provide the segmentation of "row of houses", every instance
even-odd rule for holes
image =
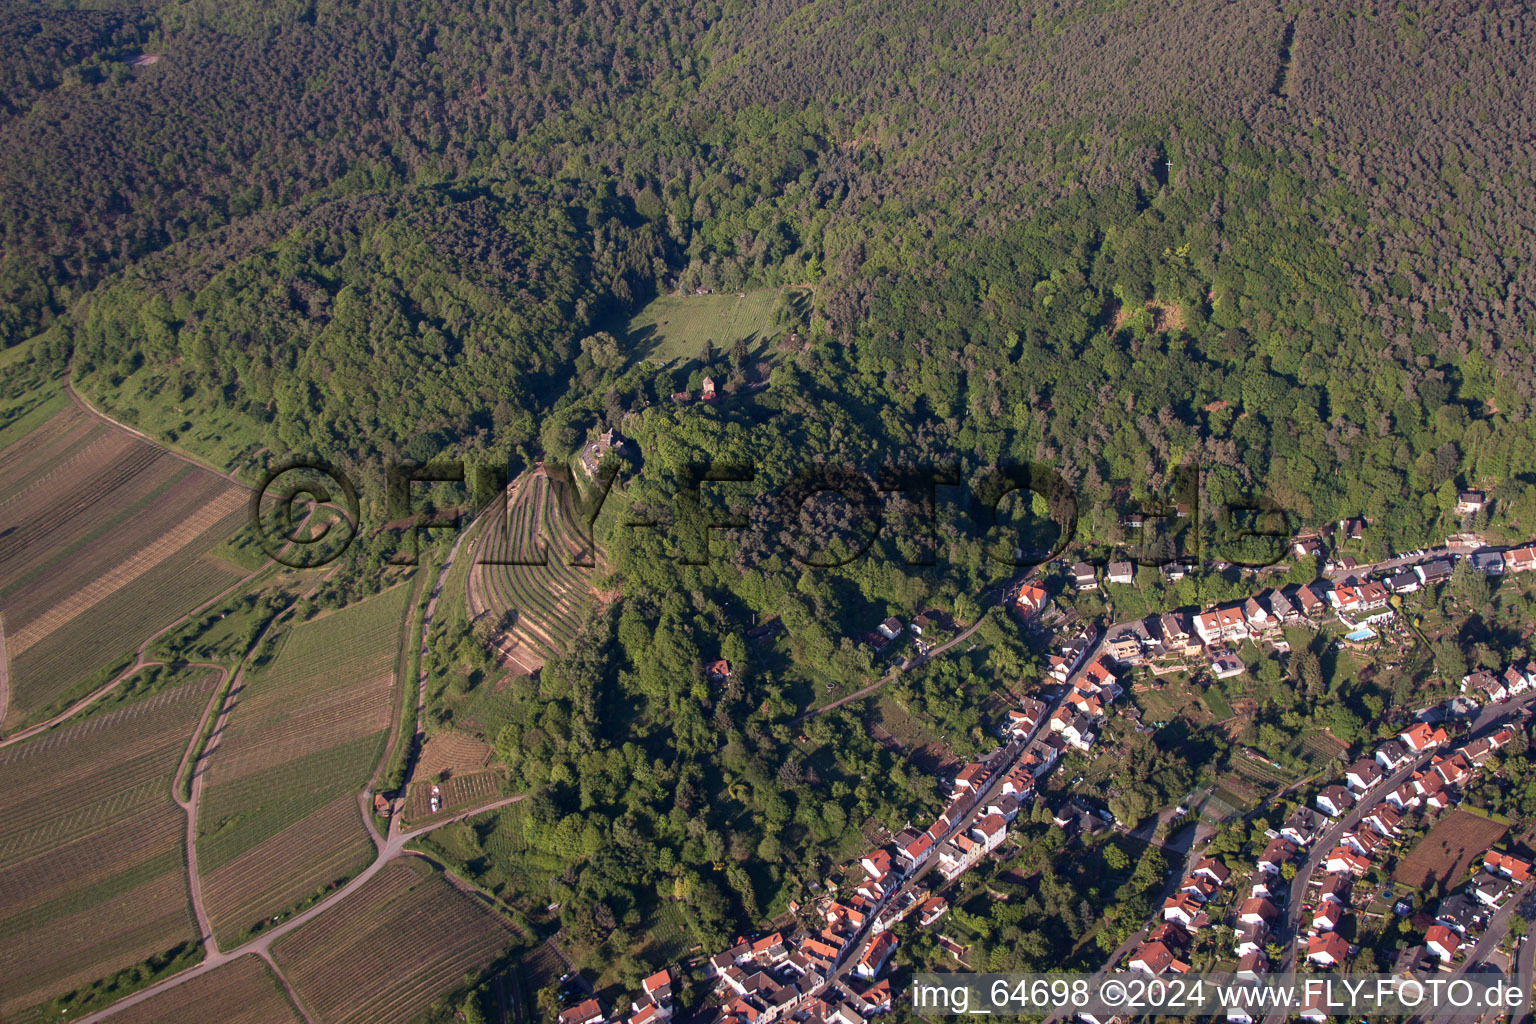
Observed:
[[[1529,662],[1522,667],[1510,666],[1500,673],[1479,669],[1464,676],[1460,683],[1460,691],[1482,703],[1498,703],[1527,692],[1536,687],[1536,665]]]
[[[1422,945],[1406,949],[1400,960],[1410,960],[1412,969],[1428,969],[1431,958],[1441,970],[1450,970],[1486,926],[1492,915],[1532,879],[1533,866],[1529,860],[1502,851],[1490,850],[1485,852],[1481,867],[1465,885],[1442,900],[1433,922],[1425,931]]]
[[[1442,810],[1455,804],[1458,792],[1472,780],[1481,764],[1520,735],[1513,726],[1505,725],[1491,735],[1442,752],[1449,739],[1444,729],[1421,721],[1381,745],[1370,758],[1360,760],[1346,770],[1343,780],[1324,787],[1314,799],[1315,812],[1299,807],[1282,830],[1282,838],[1299,842],[1321,835],[1329,823],[1375,795],[1379,797],[1352,828],[1343,831],[1338,842],[1322,859],[1323,877],[1313,880],[1319,891],[1305,939],[1304,959],[1316,966],[1329,969],[1341,965],[1352,950],[1337,932],[1348,906],[1351,881],[1364,875],[1402,830],[1407,815],[1418,810]],[[1424,946],[1431,958],[1448,965],[1462,935],[1479,926],[1477,913],[1460,913],[1456,901],[1445,901],[1453,916],[1454,934],[1441,931],[1450,924],[1436,924]],[[1432,754],[1427,763],[1387,793],[1377,793],[1390,776],[1427,751]],[[1505,883],[1490,881],[1482,886],[1486,902],[1493,906],[1506,897]]]

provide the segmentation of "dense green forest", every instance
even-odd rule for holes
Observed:
[[[585,625],[584,653],[556,661],[499,711],[497,747],[518,785],[538,791],[519,838],[552,859],[540,901],[562,902],[578,937],[623,951],[658,898],[683,896],[693,937],[714,948],[800,891],[873,820],[916,819],[936,806],[932,779],[904,770],[850,712],[796,721],[809,702],[872,671],[856,640],[883,617],[938,605],[974,623],[983,590],[1012,574],[962,488],[941,490],[930,536],[919,492],[886,499],[888,520],[869,556],[827,571],[803,564],[817,549],[858,549],[864,521],[833,500],[790,522],[759,501],[815,461],[858,468],[949,466],[965,482],[1022,460],[1052,467],[1076,497],[1079,539],[1107,554],[1125,512],[1168,496],[1176,466],[1198,464],[1213,530],[1223,503],[1270,501],[1300,526],[1367,516],[1366,554],[1422,543],[1469,525],[1512,539],[1536,533],[1536,205],[1527,46],[1536,13],[1518,4],[1369,2],[1342,10],[1200,0],[976,4],[937,0],[519,3],[176,0],[75,11],[13,6],[0,21],[0,332],[8,346],[31,345],[34,373],[64,373],[112,413],[187,447],[229,453],[246,474],[284,452],[323,456],[376,484],[387,462],[452,455],[522,467],[566,457],[609,426],[635,441],[603,528],[603,590],[620,596]],[[751,346],[721,337],[688,360],[649,362],[625,324],[655,296],[805,286]],[[1016,630],[990,618],[978,656],[903,682],[903,694],[964,755],[986,748],[981,691],[1039,676]],[[714,512],[742,517],[703,566],[678,563],[682,469],[710,460],[754,465],[753,489],[711,488]],[[793,645],[758,654],[742,637],[763,616],[779,616]],[[1048,539],[1062,508],[1013,504],[1007,512]],[[1467,525],[1452,513],[1458,489],[1486,488],[1491,507]],[[466,629],[436,642],[469,665],[483,659]],[[714,692],[699,665],[724,655],[738,671]],[[718,403],[676,403],[707,375],[720,385]],[[374,569],[387,552],[372,542],[350,556]]]

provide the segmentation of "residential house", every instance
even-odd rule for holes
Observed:
[[[1448,787],[1464,784],[1471,776],[1473,769],[1471,764],[1463,754],[1459,751],[1447,756],[1436,756],[1431,762],[1431,769],[1440,775]]]
[[[1470,693],[1486,701],[1498,702],[1507,699],[1508,693],[1499,677],[1485,669],[1479,669],[1464,676],[1460,683],[1460,692]]]
[[[1015,796],[1008,794],[1001,794],[988,801],[986,809],[987,815],[994,815],[999,817],[1005,822],[1010,823],[1016,819],[1021,809],[1019,801]]]
[[[1229,868],[1220,860],[1214,857],[1208,856],[1196,862],[1190,872],[1192,876],[1199,876],[1206,877],[1219,886],[1225,884],[1231,873]]]
[[[1269,927],[1262,923],[1250,923],[1239,923],[1235,928],[1234,943],[1234,954],[1240,957],[1262,950],[1270,935]]]
[[[1318,898],[1319,902],[1332,902],[1341,907],[1348,907],[1354,877],[1348,873],[1332,873],[1325,876],[1320,884]]]
[[[1053,715],[1050,721],[1051,730],[1060,734],[1073,748],[1087,752],[1097,737],[1092,722],[1087,716],[1068,707],[1060,707]]]
[[[1245,670],[1245,664],[1233,654],[1224,653],[1210,659],[1210,668],[1214,676],[1218,679],[1223,679],[1242,674]]]
[[[1098,589],[1098,584],[1095,567],[1082,561],[1072,565],[1071,571],[1074,585],[1079,591],[1094,590]]]
[[[1267,597],[1271,614],[1283,624],[1294,622],[1300,618],[1300,611],[1281,590],[1270,590]]]
[[[1508,696],[1516,696],[1524,693],[1532,688],[1532,680],[1528,671],[1510,665],[1506,670],[1502,677]]]
[[[953,791],[957,793],[977,793],[984,787],[990,776],[990,770],[986,764],[978,762],[968,765],[958,773],[953,785]]]
[[[1428,952],[1443,961],[1452,961],[1460,945],[1460,940],[1457,934],[1449,928],[1440,924],[1434,924],[1426,931],[1424,946]]]
[[[1281,834],[1297,846],[1302,847],[1308,846],[1327,824],[1327,819],[1316,811],[1302,805],[1294,809],[1282,825]]]
[[[985,852],[979,842],[964,834],[958,834],[939,847],[938,862],[938,869],[945,880],[952,880],[973,865]]]
[[[1435,963],[1422,944],[1404,947],[1395,958],[1391,973],[1395,977],[1405,979],[1428,973],[1436,969]]]
[[[1236,975],[1246,980],[1257,980],[1269,974],[1269,964],[1266,954],[1261,950],[1244,955],[1238,960]]]
[[[574,1006],[562,1011],[558,1015],[558,1024],[599,1024],[606,1018],[598,999],[590,998]]]
[[[1505,570],[1505,563],[1502,553],[1494,551],[1485,550],[1472,553],[1469,557],[1470,563],[1474,569],[1486,575],[1502,575]]]
[[[900,620],[893,616],[885,619],[876,627],[879,634],[888,640],[895,640],[903,631],[904,627]]]
[[[1435,918],[1435,923],[1446,926],[1464,938],[1475,928],[1480,928],[1483,917],[1479,904],[1467,894],[1458,892],[1442,900]]]
[[[1384,802],[1378,804],[1365,815],[1362,821],[1383,836],[1396,836],[1403,815]]]
[[[1365,793],[1385,777],[1382,768],[1376,761],[1369,759],[1362,759],[1350,767],[1346,772],[1345,777],[1348,787],[1358,793]]]
[[[876,978],[897,946],[896,936],[891,931],[885,931],[871,940],[863,955],[855,966],[853,971],[861,978],[872,981]]]
[[[943,896],[930,896],[921,906],[919,910],[919,922],[921,926],[926,927],[932,924],[945,914],[951,908],[948,902]]]
[[[1142,654],[1142,641],[1140,636],[1134,632],[1127,631],[1119,634],[1107,642],[1108,649],[1111,656],[1116,660],[1123,663],[1130,663],[1140,658]]]
[[[1357,593],[1359,600],[1359,610],[1363,612],[1372,612],[1386,607],[1389,602],[1389,591],[1382,583],[1374,581],[1367,581],[1357,587]]]
[[[646,996],[654,1003],[660,1006],[670,1003],[673,995],[674,981],[670,969],[664,969],[642,980],[642,988]]]
[[[1303,584],[1298,586],[1294,596],[1294,603],[1305,619],[1316,620],[1327,608],[1326,602],[1321,598],[1310,584]]]
[[[1529,545],[1521,548],[1508,550],[1503,553],[1506,572],[1523,572],[1536,570],[1536,545]]]
[[[1103,658],[1096,658],[1084,671],[1080,683],[1081,687],[1091,693],[1104,693],[1109,700],[1119,695],[1120,689],[1117,676]]]
[[[1044,587],[1034,583],[1027,582],[1021,586],[1016,601],[1017,605],[1024,614],[1031,615],[1040,611],[1045,605],[1048,599],[1047,593]]]
[[[1021,757],[1020,763],[1015,765],[1004,777],[1001,788],[1002,794],[1014,797],[1016,801],[1021,803],[1032,796],[1035,790],[1035,778]]]
[[[1387,842],[1386,838],[1380,833],[1371,828],[1361,828],[1346,831],[1341,838],[1341,844],[1347,846],[1363,857],[1369,858],[1373,856],[1379,848]]]
[[[1331,932],[1335,930],[1344,916],[1344,909],[1342,905],[1333,901],[1320,901],[1314,910],[1311,923],[1311,930],[1315,933]]]
[[[867,1016],[890,1012],[892,1005],[892,992],[890,983],[887,979],[865,986],[861,986],[859,991],[850,985],[849,990],[859,1011]]]
[[[1163,645],[1170,653],[1188,654],[1198,650],[1198,644],[1194,642],[1187,616],[1180,612],[1170,612],[1160,615],[1159,622]]]
[[[1483,862],[1485,869],[1511,879],[1523,886],[1532,876],[1533,867],[1531,862],[1513,855],[1496,851],[1488,851]]]
[[[1113,561],[1108,564],[1108,571],[1107,576],[1108,582],[1115,584],[1129,585],[1133,582],[1134,574],[1134,567],[1131,561]]]
[[[1208,902],[1215,893],[1219,890],[1219,886],[1209,878],[1204,876],[1190,875],[1184,879],[1180,886],[1179,891],[1193,896],[1203,904]]]
[[[1347,873],[1356,877],[1364,875],[1371,865],[1370,859],[1358,853],[1348,846],[1340,845],[1329,851],[1324,861],[1324,870],[1331,873]]]
[[[1343,613],[1358,612],[1362,607],[1362,600],[1357,588],[1352,585],[1341,584],[1328,591],[1326,596],[1329,603],[1336,612]]]
[[[1189,970],[1189,965],[1179,960],[1165,943],[1155,941],[1145,943],[1132,953],[1127,965],[1130,970],[1155,976],[1161,975],[1167,972],[1184,973]]]
[[[1482,491],[1466,490],[1458,493],[1455,509],[1457,515],[1469,515],[1474,514],[1482,510],[1486,502],[1486,496]]]
[[[1256,597],[1250,597],[1243,602],[1242,609],[1247,627],[1252,634],[1261,636],[1273,634],[1281,628],[1281,621]]]
[[[1314,800],[1314,805],[1330,817],[1337,817],[1352,807],[1355,801],[1353,795],[1345,788],[1336,784],[1331,784],[1318,793]]]
[[[890,873],[892,866],[892,857],[886,849],[882,848],[865,855],[860,862],[868,875],[872,878],[881,878]]]
[[[1412,780],[1403,783],[1386,795],[1383,799],[1400,813],[1418,807],[1423,800]]]
[[[1001,814],[987,814],[974,823],[971,830],[971,834],[981,845],[984,853],[993,851],[1003,842],[1007,833],[1006,822]]]
[[[1398,734],[1398,739],[1413,753],[1419,753],[1442,744],[1447,741],[1447,735],[1444,729],[1439,727],[1433,727],[1426,723],[1421,722]]]
[[[636,1002],[631,1003],[632,1013],[627,1019],[627,1024],[661,1024],[671,1018],[670,1010],[652,1002],[648,1001],[642,1005]]]
[[[1409,750],[1401,740],[1392,739],[1385,742],[1375,751],[1375,760],[1385,771],[1394,771],[1408,763],[1411,759]]]
[[[1238,909],[1237,919],[1240,924],[1252,924],[1261,923],[1268,927],[1272,927],[1279,913],[1276,907],[1266,898],[1254,897],[1243,902]]]
[[[1387,579],[1387,585],[1392,592],[1398,594],[1406,594],[1415,592],[1421,587],[1422,581],[1417,572],[1410,568],[1395,574]]]
[[[1162,911],[1164,922],[1175,922],[1187,929],[1194,930],[1199,928],[1205,917],[1201,902],[1190,893],[1178,892],[1164,900]]]
[[[1335,932],[1332,931],[1308,938],[1305,957],[1309,962],[1319,966],[1328,967],[1338,966],[1344,962],[1348,953],[1348,943]]]
[[[1320,540],[1315,536],[1296,537],[1292,544],[1292,550],[1295,557],[1300,558],[1323,556],[1324,548]]]
[[[1418,576],[1422,585],[1432,585],[1442,583],[1449,579],[1452,573],[1452,563],[1446,559],[1438,559],[1433,561],[1416,566],[1414,571]]]
[[[898,843],[898,854],[905,862],[909,871],[923,861],[932,849],[934,844],[933,838],[925,832],[917,834],[905,843]]]
[[[1297,851],[1297,847],[1284,837],[1277,837],[1268,844],[1257,860],[1257,867],[1260,872],[1272,875],[1279,874],[1284,864],[1289,863],[1294,857]]]
[[[1511,881],[1502,875],[1484,871],[1474,877],[1468,887],[1470,894],[1480,903],[1491,908],[1498,909],[1511,895]]]

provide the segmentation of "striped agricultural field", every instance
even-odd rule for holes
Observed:
[[[411,586],[405,583],[375,597],[289,628],[272,662],[247,673],[230,703],[226,724],[204,761],[198,825],[198,866],[206,908],[220,945],[226,945],[367,864],[374,852],[356,799],[382,756],[394,714],[396,656],[405,629]]]
[[[0,450],[0,612],[5,624],[8,704],[0,712],[0,727],[15,728],[41,717],[78,692],[93,674],[133,651],[151,633],[235,582],[242,573],[210,552],[237,530],[246,513],[246,492],[213,472],[192,465],[70,405],[55,413]]]
[[[84,718],[0,750],[0,1006],[0,1019],[13,1019],[22,1011],[198,937],[190,906],[184,854],[185,815],[172,799],[175,773],[203,712],[215,695],[216,672],[186,670],[147,695],[96,708]]]

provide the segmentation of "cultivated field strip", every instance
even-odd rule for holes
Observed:
[[[227,566],[193,548],[187,548],[153,568],[137,581],[108,598],[68,628],[55,632],[12,661],[13,692],[23,691],[27,707],[41,707],[67,689],[68,683],[131,653],[144,638],[156,632],[173,617],[185,613],[224,590],[240,577]],[[217,537],[222,526],[210,531],[209,538]],[[236,521],[226,523],[233,532]]]
[[[420,862],[395,861],[341,905],[310,922],[274,945],[273,955],[306,1006],[327,1024],[403,1024],[416,1018],[423,1007],[460,984],[466,974],[478,973],[497,958],[517,936],[505,922]]]
[[[250,923],[261,920],[271,907],[285,907],[294,903],[293,892],[304,896],[367,867],[376,850],[361,828],[357,800],[345,793],[275,836],[202,876],[205,905],[211,920]],[[336,843],[335,836],[352,836],[352,842]],[[284,865],[288,870],[273,870]]]
[[[122,445],[132,441],[131,435],[113,429],[108,425],[72,407],[66,407],[29,432],[23,439],[0,450],[0,477],[11,485],[10,495],[20,497],[42,480],[56,474],[67,464],[73,465],[80,454],[105,445]]]
[[[7,918],[58,902],[108,876],[119,873],[125,863],[136,863],[146,856],[172,849],[184,833],[185,816],[177,810],[169,807],[156,807],[138,811],[140,819],[124,829],[125,835],[112,834],[116,827],[110,826],[15,861],[9,854],[2,855],[6,865],[0,868],[0,904]]]
[[[205,763],[199,811],[198,863],[210,920],[220,940],[233,939],[272,916],[285,912],[324,886],[365,866],[373,849],[356,799],[383,753],[393,715],[394,671],[411,589],[405,584],[361,603],[293,627],[270,664],[247,674]]]
[[[114,1024],[301,1024],[270,968],[254,953],[189,980],[154,997],[125,1009],[111,1018]]]
[[[274,764],[295,761],[312,753],[376,734],[390,726],[392,704],[388,687],[376,687],[350,700],[346,694],[319,700],[308,710],[300,708],[285,722],[282,733],[260,745],[242,742],[226,753],[221,748],[217,771],[218,782],[225,784],[268,769]]]
[[[237,529],[244,515],[244,491],[218,475],[182,461],[116,427],[69,406],[43,420],[0,452],[0,611],[5,616],[10,664],[7,727],[36,718],[99,670],[131,652],[144,637],[234,582],[240,574],[208,552]]]
[[[214,684],[215,676],[209,675],[200,681],[164,690],[122,708],[109,712],[99,712],[77,722],[60,726],[26,743],[0,749],[0,768],[37,757],[58,748],[71,745],[93,735],[108,731],[117,731],[119,726],[140,719],[176,705],[191,694],[186,686],[200,687],[205,694]]]
[[[235,491],[225,491],[156,540],[136,552],[104,574],[91,581],[16,632],[14,643],[18,654],[86,612],[192,542],[210,528],[243,507],[244,499]]]
[[[34,500],[47,485],[77,478],[81,468],[108,463],[135,443],[130,436],[113,430],[105,424],[89,423],[82,417],[76,417],[76,429],[60,433],[48,443],[12,446],[9,458],[0,457],[0,476],[14,482],[14,489],[0,501],[0,513],[8,514],[12,505],[18,502]]]
[[[6,602],[16,632],[80,588],[63,576],[69,569],[82,568],[78,582],[86,583],[113,571],[184,524],[190,517],[206,515],[207,505],[221,498],[239,498],[234,490],[210,486],[214,478],[188,467],[166,461],[161,464],[170,473],[141,473],[132,481],[143,485],[141,494],[136,487],[132,502],[115,503],[97,499],[84,501],[78,508],[53,507],[41,513],[47,526],[29,530],[25,524],[13,524],[12,545],[0,553],[0,595]],[[224,505],[224,514],[236,506]]]
[[[196,471],[186,465],[161,456],[145,445],[127,447],[122,457],[109,464],[97,466],[91,475],[74,474],[33,489],[24,499],[6,508],[4,520],[11,531],[0,544],[0,565],[6,568],[8,585],[14,588],[14,581],[37,577],[84,540],[98,540],[118,523],[131,521],[154,503],[157,497]],[[110,510],[111,518],[92,515],[99,510]]]
[[[7,748],[0,763],[0,1009],[0,1020],[197,937],[188,897],[183,844],[185,818],[171,797],[175,772],[218,680],[214,672],[198,672],[153,694]]]
[[[184,870],[166,871],[123,891],[111,892],[105,886],[97,887],[111,894],[81,910],[60,916],[24,930],[13,930],[8,921],[0,925],[0,977],[8,979],[0,1004],[0,1018],[8,1019],[17,1011],[63,994],[198,936],[187,897],[187,885]]]
[[[569,510],[562,509],[553,485],[546,475],[532,474],[520,481],[509,498],[506,530],[490,528],[483,532],[469,580],[473,609],[482,603],[498,619],[511,613],[510,636],[546,658],[565,652],[574,638],[583,612],[592,599],[589,584],[592,569],[568,564],[574,556],[591,554]],[[548,565],[481,564],[488,562],[503,562],[513,557],[532,560],[542,549]]]
[[[90,730],[90,719],[67,728],[74,742],[61,742],[51,733],[15,746],[23,756],[12,755],[0,769],[0,864],[38,849],[51,848],[118,820],[132,809],[170,801],[170,775],[176,770],[196,722],[210,697],[217,676],[200,672],[197,678],[144,700],[157,705],[142,714],[124,717],[113,726]],[[47,746],[34,756],[25,750],[34,743]]]

